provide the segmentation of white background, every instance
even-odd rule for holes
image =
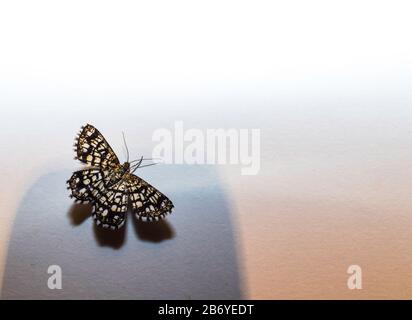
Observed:
[[[0,162],[0,275],[10,259],[8,248],[13,238],[13,221],[25,224],[16,217],[21,208],[38,207],[42,200],[31,193],[32,187],[45,184],[41,178],[52,172],[70,172],[76,165],[71,159],[71,140],[80,125],[90,122],[98,126],[121,155],[121,130],[126,131],[134,154],[151,154],[151,133],[158,127],[172,128],[174,121],[183,120],[188,128],[260,128],[262,132],[262,172],[256,177],[240,177],[238,168],[220,166],[213,169],[227,198],[237,261],[239,286],[243,297],[266,298],[327,297],[410,298],[412,294],[410,274],[412,238],[411,199],[411,173],[412,78],[411,5],[407,1],[109,1],[3,1],[0,5]],[[354,293],[346,288],[346,268],[352,264],[361,264],[366,275],[364,291]],[[156,182],[168,190],[183,188],[187,193],[204,182],[185,180],[184,188],[177,180],[172,185],[162,178]],[[175,239],[159,243],[156,248],[176,242],[189,223],[180,212]],[[85,239],[91,231],[88,220],[77,228]],[[70,202],[51,198],[55,206],[69,209]],[[27,289],[22,285],[12,294],[23,297]],[[149,179],[157,171],[146,171]],[[19,251],[24,265],[24,248]],[[111,249],[96,247],[94,252]],[[56,233],[55,240],[66,235]]]

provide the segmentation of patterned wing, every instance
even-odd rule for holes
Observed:
[[[74,172],[70,179],[67,181],[68,187],[71,191],[71,197],[76,199],[76,202],[85,203],[93,203],[93,216],[97,225],[106,228],[110,228],[114,230],[122,227],[125,220],[125,215],[127,211],[127,193],[125,181],[121,180],[114,184],[109,184],[114,172],[104,171],[96,168],[86,169]]]
[[[144,180],[132,174],[130,174],[126,180],[127,189],[133,212],[138,219],[146,221],[156,221],[164,218],[166,214],[171,213],[174,206],[172,202],[163,194]]]
[[[96,198],[98,198],[106,192],[106,185],[109,178],[105,172],[97,168],[93,168],[91,169],[86,169],[77,171],[72,174],[71,178],[67,181],[68,187],[71,191],[70,197],[76,199],[76,202],[80,202],[82,203],[95,201]]]
[[[105,193],[95,200],[93,211],[93,217],[97,225],[105,228],[109,228],[113,230],[118,229],[123,226],[126,218],[127,209],[128,205],[128,201],[126,185],[124,181],[125,180],[121,180],[106,189]]]
[[[76,158],[82,162],[93,166],[105,168],[116,166],[120,164],[118,159],[116,155],[108,143],[100,132],[96,128],[89,124],[85,125],[87,126],[82,127],[81,131],[75,141],[75,145],[74,146],[76,154]]]

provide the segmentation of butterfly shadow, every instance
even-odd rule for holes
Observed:
[[[132,222],[136,235],[141,240],[156,243],[171,239],[175,236],[175,231],[166,220],[162,220],[154,222],[144,222],[138,219],[130,212],[126,213]],[[115,249],[119,249],[124,245],[128,226],[127,225],[127,220],[125,226],[117,230],[112,230],[104,229],[93,223],[93,230],[96,241],[101,246],[106,246]],[[92,204],[82,204],[74,203],[70,208],[68,212],[68,216],[73,226],[79,226],[89,218],[92,216]]]
[[[161,220],[154,222],[145,222],[138,219],[133,215],[132,219],[135,232],[138,238],[143,241],[153,242],[156,243],[175,238],[175,231],[167,220]]]
[[[65,182],[72,173],[70,169],[46,173],[29,186],[16,210],[16,216],[12,227],[0,295],[2,299],[162,299],[242,299],[242,283],[237,254],[236,234],[231,219],[232,213],[230,200],[221,184],[217,170],[210,166],[171,165],[142,171],[142,175],[172,199],[175,205],[175,212],[163,220],[156,222],[141,222],[129,211],[125,226],[118,231],[106,230],[95,225],[92,216],[92,204],[76,204],[68,197]],[[63,274],[63,290],[50,290],[47,285],[50,275],[47,271],[51,265],[60,266]]]

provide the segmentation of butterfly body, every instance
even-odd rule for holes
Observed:
[[[130,178],[129,176],[130,174],[130,163],[128,162],[126,162],[122,165],[118,165],[114,166],[112,170],[112,174],[110,176],[109,186],[114,184],[123,179],[126,180]]]
[[[118,229],[124,225],[129,206],[137,218],[146,221],[155,221],[165,217],[174,207],[171,201],[162,193],[145,181],[131,172],[131,164],[127,161],[121,164],[113,150],[98,130],[89,124],[82,128],[75,142],[76,159],[88,165],[86,168],[75,172],[67,182],[72,198],[81,203],[91,203],[93,207],[93,216],[97,225],[114,230]]]

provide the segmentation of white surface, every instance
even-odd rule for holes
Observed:
[[[189,1],[121,2],[83,1],[60,2],[48,1],[11,1],[0,4],[0,145],[1,149],[0,214],[0,269],[4,279],[2,297],[50,297],[39,274],[45,265],[58,256],[69,276],[68,291],[54,294],[64,296],[75,294],[112,298],[131,292],[130,297],[142,297],[133,285],[143,284],[153,298],[172,294],[172,287],[179,288],[176,297],[212,295],[214,288],[191,277],[183,279],[177,263],[169,270],[164,263],[175,252],[185,255],[182,263],[195,255],[203,257],[221,242],[221,254],[231,253],[230,263],[217,265],[210,273],[214,281],[235,265],[236,272],[222,292],[227,296],[257,298],[408,298],[412,296],[410,270],[412,252],[411,183],[412,77],[411,6],[408,1],[287,1],[215,1],[204,3]],[[179,181],[180,170],[167,166],[146,171],[160,189],[179,198],[185,210],[175,212],[169,221],[176,234],[173,238],[156,243],[144,241],[133,234],[130,223],[125,243],[118,249],[98,245],[88,219],[78,226],[72,226],[67,214],[71,203],[63,194],[61,183],[75,166],[71,150],[73,136],[82,123],[89,122],[97,126],[121,155],[121,131],[125,129],[133,156],[151,154],[153,130],[163,127],[172,128],[175,120],[182,120],[188,128],[262,128],[262,172],[256,177],[240,177],[238,168],[226,166],[193,169],[201,176],[210,174],[214,181],[199,179]],[[226,209],[221,217],[215,209],[210,219],[225,219],[224,233],[200,215],[189,215],[188,207],[205,208],[213,198],[219,196]],[[113,270],[125,271],[119,283],[112,279],[98,283],[105,288],[101,294],[90,288],[87,279],[105,279],[89,270],[105,271],[120,260]],[[364,272],[364,290],[355,292],[346,289],[347,266],[360,263]],[[135,274],[130,284],[127,263],[138,263],[143,256],[159,273]],[[191,244],[188,229],[205,223],[214,241],[203,241],[204,232]],[[208,193],[198,199],[199,189],[218,182],[220,193]],[[167,289],[158,288],[159,274]],[[118,283],[126,284],[126,291],[118,290]],[[42,232],[37,234],[30,228],[34,224]],[[54,187],[47,199],[48,184]],[[42,219],[30,215],[32,210]]]

